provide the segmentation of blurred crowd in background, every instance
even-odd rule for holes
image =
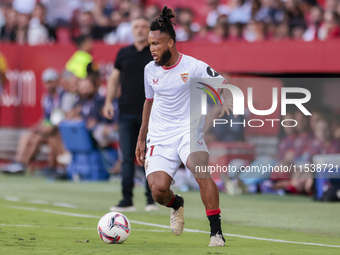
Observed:
[[[252,193],[256,192],[282,194],[286,193],[301,194],[307,194],[309,195],[313,193],[313,180],[317,162],[315,161],[314,156],[319,155],[336,154],[340,153],[340,130],[339,115],[334,114],[332,110],[324,107],[312,109],[311,116],[306,116],[299,110],[291,110],[282,118],[287,120],[287,125],[294,126],[293,119],[298,123],[295,127],[283,127],[283,135],[279,144],[276,157],[264,156],[258,156],[252,161],[237,159],[233,160],[229,163],[239,169],[245,166],[256,167],[265,166],[282,167],[286,166],[291,171],[283,171],[259,173],[243,173],[229,177],[236,178],[242,182],[237,184],[247,191]],[[295,165],[295,169],[290,167]]]
[[[66,167],[71,161],[71,154],[64,148],[65,141],[63,142],[59,132],[58,125],[63,120],[73,120],[79,122],[83,122],[87,129],[92,135],[94,146],[99,149],[108,147],[117,149],[118,136],[117,131],[118,104],[116,99],[112,102],[115,110],[115,117],[111,120],[106,119],[102,114],[102,110],[105,100],[103,93],[98,93],[102,83],[100,75],[92,61],[92,57],[90,53],[92,50],[92,39],[89,35],[77,37],[76,41],[78,49],[69,60],[66,64],[64,69],[60,71],[50,67],[45,69],[41,78],[46,92],[42,98],[43,117],[30,131],[21,135],[19,140],[17,149],[14,157],[12,163],[2,168],[2,172],[13,173],[24,173],[29,164],[34,161],[35,157],[39,150],[40,145],[47,144],[50,148],[48,158],[47,166],[43,171],[46,175],[51,176],[59,175],[64,179],[66,172]],[[120,161],[114,163],[119,167]],[[117,90],[117,97],[121,94]],[[115,166],[113,166],[112,171],[115,171]]]
[[[196,8],[177,8],[176,4],[172,5],[172,1],[168,1],[168,5],[174,8],[177,14],[176,25],[177,41],[187,41],[220,43],[226,41],[246,41],[251,42],[269,40],[275,41],[280,40],[299,40],[308,41],[340,38],[340,28],[339,24],[340,6],[340,0],[207,0],[194,2]],[[0,43],[8,42],[33,45],[60,43],[68,43],[80,35],[90,34],[96,40],[102,40],[108,44],[126,44],[134,42],[131,32],[131,21],[135,18],[142,15],[146,16],[150,22],[159,14],[161,6],[153,5],[158,1],[133,0],[0,0],[1,7],[0,16]]]

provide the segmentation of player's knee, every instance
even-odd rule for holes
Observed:
[[[200,153],[191,153],[187,161],[187,165],[194,174],[198,172],[205,172],[203,171],[197,171],[197,169],[202,169],[202,170],[206,168],[207,165],[208,167],[209,155],[206,153],[202,153],[198,152]]]
[[[168,188],[162,185],[154,184],[152,185],[150,185],[150,187],[152,194],[153,198],[157,203],[162,204],[166,203],[168,201],[165,201],[167,197],[166,196],[168,189]]]
[[[208,162],[204,160],[196,160],[195,162],[191,162],[194,164],[192,164],[190,169],[191,171],[198,183],[200,183],[200,179],[202,179],[211,178],[210,173],[210,171],[208,167]]]

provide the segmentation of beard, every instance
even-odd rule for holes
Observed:
[[[155,60],[155,64],[158,66],[163,66],[168,63],[172,56],[172,55],[169,49],[165,51],[164,51],[159,61],[157,63]]]

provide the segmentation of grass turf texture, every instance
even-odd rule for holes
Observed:
[[[98,236],[96,229],[99,218],[108,211],[109,206],[117,203],[120,198],[120,183],[84,183],[54,182],[28,176],[0,176],[0,254],[185,254],[340,254],[340,248],[326,247],[248,239],[231,236],[226,236],[226,247],[208,247],[209,239],[209,234],[201,233],[184,232],[180,237],[174,236],[169,229],[131,223],[132,229],[130,237],[123,245],[108,245],[103,243]],[[239,235],[291,241],[335,245],[340,245],[340,229],[339,224],[340,204],[330,203],[329,204],[314,202],[305,197],[252,195],[230,196],[222,193],[220,197],[222,213],[222,228],[225,233]],[[185,227],[191,229],[209,231],[209,226],[201,200],[198,192],[189,192],[181,194],[185,197]],[[144,212],[145,201],[143,188],[136,187],[134,201],[138,211],[124,214],[132,221],[138,221],[169,226],[169,208],[161,207],[159,212]],[[81,215],[89,215],[89,218],[57,214],[58,212],[75,213]]]

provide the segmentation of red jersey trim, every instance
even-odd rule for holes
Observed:
[[[163,69],[165,70],[169,70],[175,68],[180,62],[182,58],[183,54],[180,54],[180,56],[176,63],[174,65],[167,67],[162,66]]]
[[[146,98],[147,101],[152,101],[153,99],[154,98],[149,99],[151,98]]]

